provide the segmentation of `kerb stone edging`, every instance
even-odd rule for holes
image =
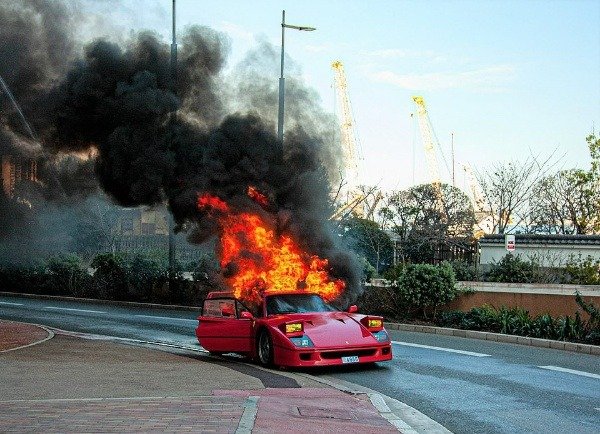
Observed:
[[[497,333],[468,330],[429,326],[386,322],[385,327],[390,330],[427,333],[434,334],[485,340],[504,343],[509,343],[555,349],[594,355],[600,355],[600,346],[536,338],[527,337]]]

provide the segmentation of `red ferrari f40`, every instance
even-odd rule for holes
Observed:
[[[215,354],[236,353],[247,356],[266,366],[308,367],[360,363],[370,363],[390,360],[392,356],[391,342],[383,324],[383,317],[359,314],[354,304],[346,311],[340,311],[328,304],[317,294],[296,291],[283,293],[265,293],[259,308],[253,313],[229,292],[211,292],[205,300],[196,333],[200,345],[210,352]]]

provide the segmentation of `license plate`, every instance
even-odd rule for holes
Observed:
[[[357,356],[347,356],[341,358],[343,364],[350,363],[358,363],[359,361],[359,357]]]

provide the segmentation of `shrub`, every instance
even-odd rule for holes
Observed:
[[[460,328],[474,330],[482,330],[494,332],[500,332],[499,317],[498,313],[491,305],[483,305],[485,306],[472,308],[464,317],[460,325]]]
[[[46,293],[59,295],[80,296],[85,296],[89,295],[87,289],[91,280],[86,268],[83,264],[81,258],[76,255],[60,255],[49,259],[45,272],[46,278],[45,287]]]
[[[407,305],[412,310],[421,310],[425,318],[427,318],[427,310],[432,308],[434,319],[438,307],[451,301],[457,296],[456,282],[454,274],[451,267],[447,264],[437,266],[426,264],[411,264],[406,266],[405,270],[398,280],[398,286],[396,290],[399,297],[400,302]]]
[[[539,266],[535,263],[531,261],[524,261],[518,256],[512,254],[508,254],[503,257],[501,261],[492,265],[490,270],[484,275],[484,280],[494,282],[523,283],[533,283],[539,281],[541,275]]]
[[[586,331],[584,339],[586,342],[594,344],[600,344],[600,309],[592,303],[588,303],[584,301],[579,292],[576,292],[575,298],[577,303],[590,317],[590,318],[586,325]]]
[[[587,256],[584,260],[580,256],[576,259],[572,257],[565,265],[564,272],[566,275],[566,281],[573,284],[592,285],[596,285],[600,284],[600,261],[598,260],[594,261],[591,256]]]
[[[463,261],[449,261],[448,264],[450,265],[454,272],[456,280],[461,281],[475,281],[477,278],[477,273],[476,269],[474,265]]]
[[[104,253],[96,256],[92,261],[91,266],[96,269],[92,279],[99,298],[112,300],[120,297],[118,296],[127,292],[128,284],[128,280],[127,271],[123,257],[121,255],[109,253]]]
[[[466,313],[461,311],[445,311],[440,313],[436,319],[436,324],[442,327],[461,328],[461,325],[465,317]]]

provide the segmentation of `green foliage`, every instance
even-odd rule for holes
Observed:
[[[448,263],[454,271],[455,277],[457,281],[475,281],[477,278],[477,273],[474,264],[469,263],[464,261],[448,261]]]
[[[405,268],[405,264],[399,264],[397,265],[389,268],[384,274],[384,278],[389,281],[392,282],[397,282],[400,277],[403,273]]]
[[[591,256],[587,256],[586,258],[576,257],[578,258],[571,257],[567,262],[564,269],[565,279],[567,283],[586,285],[600,285],[600,260],[593,260]]]
[[[426,319],[428,309],[433,308],[433,313],[435,318],[437,307],[446,304],[454,299],[457,294],[456,281],[453,270],[448,264],[444,264],[437,266],[426,264],[410,264],[405,267],[404,271],[397,282],[397,293],[401,302],[413,309],[420,309]]]
[[[45,283],[46,279],[45,272],[45,267],[42,265],[30,265],[24,266],[6,265],[0,267],[0,289],[4,291],[20,293],[45,293]]]
[[[96,255],[90,266],[96,269],[93,276],[95,288],[99,297],[105,299],[118,299],[124,288],[127,288],[128,281],[126,265],[122,255],[107,253]]]
[[[364,257],[375,270],[375,275],[382,273],[389,267],[392,262],[393,256],[393,244],[388,234],[380,228],[377,223],[366,219],[356,218],[352,218],[346,222],[345,229],[343,234],[344,238],[351,248],[360,256]]]
[[[596,344],[600,344],[600,309],[592,303],[585,302],[578,291],[575,297],[577,304],[591,317],[587,323],[587,333],[585,338],[588,342]]]
[[[483,305],[485,306],[472,308],[470,311],[465,314],[460,324],[460,328],[472,330],[484,330],[498,332],[500,328],[499,323],[499,319],[496,311],[490,305]]]
[[[484,280],[494,282],[521,283],[534,283],[539,281],[541,274],[539,265],[531,261],[524,261],[519,256],[508,253],[510,254],[505,255],[499,263],[492,264],[491,268],[484,276]]]
[[[80,257],[75,255],[60,255],[49,259],[47,264],[45,285],[47,293],[59,295],[86,296],[91,295],[85,289],[89,287],[91,279]]]
[[[582,342],[593,344],[600,344],[600,332],[598,317],[600,310],[593,305],[585,302],[579,297],[578,302],[591,317],[590,321],[584,322],[577,311],[574,319],[568,316],[555,319],[547,313],[532,318],[527,311],[520,307],[508,308],[504,306],[498,309],[488,305],[473,308],[467,312],[455,311],[442,312],[436,322],[439,326],[471,330],[476,330],[547,339],[555,339]]]

